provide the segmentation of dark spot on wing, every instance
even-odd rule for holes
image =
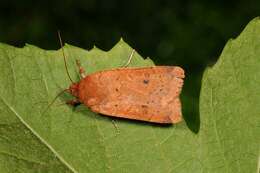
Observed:
[[[144,84],[148,84],[149,82],[149,80],[143,80],[143,81]]]
[[[148,106],[146,105],[141,105],[142,108],[148,108]]]

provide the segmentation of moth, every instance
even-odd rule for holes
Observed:
[[[157,123],[177,123],[182,120],[181,105],[180,99],[179,97],[182,89],[184,77],[185,77],[184,71],[181,67],[175,66],[160,66],[136,68],[131,68],[127,67],[101,71],[85,76],[84,73],[84,69],[80,66],[79,62],[77,62],[81,76],[80,82],[73,82],[66,91],[76,98],[67,102],[67,103],[73,105],[83,104],[89,108],[94,112],[109,116],[138,120]],[[65,65],[67,70],[64,51],[63,52]],[[61,46],[63,45],[59,35]]]
[[[132,68],[121,68],[97,72],[86,76],[76,83],[74,83],[69,87],[68,92],[76,98],[69,103],[74,104],[83,104],[90,108],[94,112],[110,116],[132,119],[160,123],[176,123],[181,121],[181,104],[179,96],[183,85],[184,71],[180,67],[172,66],[153,66],[155,67]]]

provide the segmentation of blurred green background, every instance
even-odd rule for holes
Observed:
[[[229,1],[219,0],[203,0],[197,1],[179,0],[175,1],[143,0],[124,1],[108,0],[92,0],[36,1],[31,0],[15,1],[10,0],[8,1],[1,1],[0,10],[0,42],[2,42],[21,47],[26,43],[33,44],[45,49],[58,49],[59,47],[57,36],[57,29],[61,30],[63,39],[68,43],[86,49],[91,49],[94,44],[98,47],[104,50],[109,50],[118,42],[121,37],[144,57],[150,57],[158,65],[178,65],[184,68],[186,72],[186,76],[183,94],[182,93],[183,111],[184,117],[191,130],[197,132],[199,128],[199,97],[202,73],[206,66],[213,65],[219,56],[225,44],[229,38],[235,38],[241,32],[248,22],[255,17],[260,15],[260,0],[233,0]]]

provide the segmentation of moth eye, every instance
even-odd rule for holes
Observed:
[[[117,87],[116,89],[114,90],[118,92],[119,91]]]

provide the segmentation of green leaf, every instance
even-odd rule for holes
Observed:
[[[201,93],[200,98],[201,127],[199,136],[201,149],[200,156],[204,161],[205,168],[203,169],[207,172],[258,172],[257,163],[259,162],[260,130],[260,20],[257,18],[250,22],[239,37],[234,40],[230,40],[225,47],[218,61],[213,67],[206,70],[203,76]]]
[[[259,133],[260,93],[259,87],[260,79],[260,63],[259,59],[260,51],[260,19],[254,19],[237,39],[228,43],[216,65],[206,71],[203,77],[200,104],[200,130],[198,134],[193,133],[184,122],[171,126],[164,126],[141,122],[117,119],[114,126],[111,118],[93,113],[84,106],[74,109],[66,105],[56,106],[72,97],[63,94],[49,110],[43,114],[47,106],[59,92],[68,87],[70,83],[65,71],[61,50],[55,51],[47,51],[27,44],[24,48],[17,48],[4,44],[0,44],[0,172],[8,173],[19,172],[136,172],[176,172],[180,173],[195,172],[257,172],[257,164],[259,156]],[[68,69],[74,81],[79,80],[75,60],[79,59],[88,74],[100,70],[120,67],[126,63],[132,49],[122,40],[113,48],[108,53],[95,48],[89,51],[68,45],[64,46],[67,57]],[[154,64],[148,59],[144,60],[136,53],[130,66],[150,66]]]

